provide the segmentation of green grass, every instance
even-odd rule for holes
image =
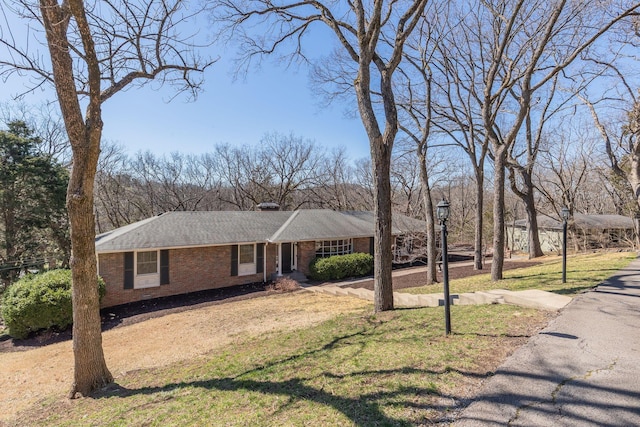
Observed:
[[[259,338],[245,339],[204,356],[158,369],[142,370],[119,375],[114,384],[92,398],[69,401],[58,395],[21,414],[13,425],[74,426],[190,426],[213,425],[236,426],[405,426],[427,424],[447,418],[458,402],[468,396],[469,391],[496,368],[507,355],[548,322],[553,314],[507,305],[452,306],[453,337],[444,338],[443,308],[397,310],[372,316],[363,311],[359,315],[341,316],[311,328],[266,334]],[[514,289],[532,287],[564,292],[568,289],[591,286],[631,260],[630,255],[609,255],[570,257],[569,283],[563,289],[556,271],[559,264],[555,261],[531,268],[508,272],[507,279],[499,286]],[[473,282],[460,281],[458,290],[487,288],[491,282],[483,278]]]
[[[461,293],[488,290],[497,288],[511,290],[538,289],[570,296],[584,291],[593,288],[637,257],[636,252],[616,252],[614,253],[597,253],[573,255],[567,257],[567,282],[562,284],[562,258],[557,256],[542,257],[542,264],[531,267],[504,271],[503,280],[497,282],[491,281],[489,266],[488,273],[450,281],[450,293]],[[425,294],[442,292],[440,285],[405,289],[401,292],[417,294]]]
[[[545,324],[548,314],[501,304],[497,306],[454,307],[452,311],[455,335],[449,338],[443,337],[443,309],[398,310],[377,315],[342,316],[312,328],[291,332],[274,333],[214,352],[205,357],[159,369],[136,371],[117,378],[118,383],[91,399],[68,401],[53,399],[22,415],[16,425],[105,426],[160,425],[291,426],[305,425],[322,426],[407,426],[426,422],[442,415],[463,396],[461,389],[486,376],[504,356],[505,352],[524,342],[522,337],[532,328]]]

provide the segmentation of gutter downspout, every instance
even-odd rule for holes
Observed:
[[[267,272],[266,268],[267,264],[267,256],[266,258],[267,251],[267,247],[268,243],[265,243],[263,246],[263,282],[266,283]]]

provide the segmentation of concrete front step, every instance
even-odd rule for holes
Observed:
[[[438,307],[440,304],[440,300],[444,301],[442,296],[441,296],[437,294],[417,294],[419,295],[415,295],[415,296],[420,303],[421,303],[423,307]]]
[[[493,304],[504,304],[505,300],[500,295],[496,295],[485,292],[479,291],[477,292],[460,294],[460,300],[459,305],[470,305]]]
[[[558,310],[563,308],[573,299],[570,297],[536,289],[519,291],[512,291],[500,289],[487,291],[486,293],[502,297],[506,303],[526,307],[548,310]]]
[[[394,301],[394,305],[399,307],[412,308],[424,307],[424,306],[415,295],[403,293],[394,292],[393,295]]]
[[[374,301],[374,292],[370,290],[362,288],[343,288],[348,291],[347,292],[348,295],[352,296],[369,301]]]

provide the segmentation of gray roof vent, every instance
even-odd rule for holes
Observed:
[[[280,210],[280,206],[276,203],[270,202],[263,202],[257,205],[257,209],[260,211],[278,211]]]

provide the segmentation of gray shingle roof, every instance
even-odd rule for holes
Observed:
[[[113,252],[138,249],[184,247],[217,245],[235,243],[251,243],[265,241],[281,227],[291,214],[290,212],[222,211],[218,212],[196,211],[198,212],[169,212],[156,217],[146,219],[110,232],[104,233],[96,237],[96,251],[101,252]]]
[[[285,223],[280,231],[268,239],[273,242],[307,241],[312,240],[329,239],[343,237],[361,237],[372,236],[374,231],[373,224],[358,218],[335,211],[327,210],[299,210],[294,212],[286,225]]]
[[[373,236],[374,228],[374,217],[372,212],[340,212],[328,210],[312,209],[308,210],[267,212],[245,211],[218,211],[172,212],[149,218],[96,236],[96,250],[100,253],[115,252],[155,248],[169,248],[234,244],[239,243],[309,241]],[[424,231],[424,222],[396,214],[394,218],[393,234],[398,234],[402,231]]]
[[[633,219],[620,215],[599,215],[574,213],[573,218],[576,226],[580,228],[601,230],[610,229],[634,229]],[[538,225],[541,229],[558,230],[562,230],[562,221],[547,216],[537,215]],[[515,226],[523,228],[527,226],[527,220],[522,219],[515,221]],[[512,225],[507,222],[507,226]]]
[[[396,235],[409,232],[426,232],[426,222],[400,214],[394,212],[392,219],[392,233]],[[375,224],[375,217],[373,212],[369,211],[344,211],[343,214],[354,216],[366,221],[372,225]]]

